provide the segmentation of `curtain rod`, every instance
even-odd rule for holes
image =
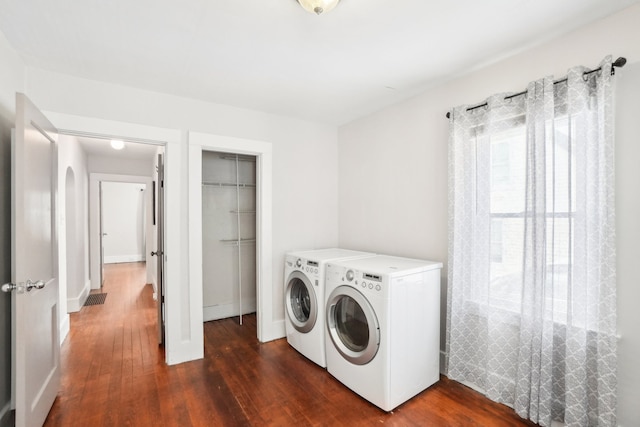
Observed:
[[[612,63],[611,75],[615,75],[615,67],[621,68],[626,64],[627,60],[623,57],[620,57]],[[505,100],[510,99],[526,94],[527,90],[522,91],[505,97]],[[467,111],[469,111],[488,106],[487,102],[471,107],[467,108]],[[593,70],[584,72],[582,76],[586,76],[601,70],[601,66]],[[561,83],[567,81],[567,77],[564,78],[553,82],[555,84]],[[451,112],[446,112],[446,118],[450,118]]]

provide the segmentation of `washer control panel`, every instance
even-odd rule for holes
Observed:
[[[313,274],[318,274],[319,270],[319,264],[317,261],[307,260],[301,268],[302,269],[306,272]]]
[[[303,259],[305,258],[292,258],[287,260],[287,265],[295,270],[299,271],[304,272],[310,275],[318,275],[320,272],[320,266],[318,261]]]

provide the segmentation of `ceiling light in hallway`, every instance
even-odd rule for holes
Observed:
[[[310,12],[316,13],[318,15],[331,10],[338,4],[339,0],[298,0],[299,4],[306,10]]]
[[[122,150],[124,147],[124,141],[120,140],[111,140],[111,142],[110,143],[112,148],[116,150]]]

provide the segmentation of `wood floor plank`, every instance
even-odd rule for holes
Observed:
[[[488,400],[477,392],[444,377],[436,384],[389,413],[385,413],[345,387],[323,369],[311,362],[289,346],[285,338],[262,344],[256,340],[256,315],[243,316],[243,326],[234,318],[204,323],[205,352],[202,360],[171,366],[165,365],[163,349],[158,346],[156,332],[156,307],[151,286],[146,284],[144,263],[106,265],[104,292],[108,293],[104,304],[86,307],[71,315],[71,330],[61,349],[62,378],[60,392],[46,421],[45,426],[176,426],[185,427],[208,426],[376,426],[536,426],[518,416],[510,408]]]

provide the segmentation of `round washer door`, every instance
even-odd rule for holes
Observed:
[[[296,330],[302,333],[307,333],[314,327],[317,317],[318,309],[316,295],[312,285],[307,276],[298,271],[294,271],[289,276],[287,280],[287,285],[285,289],[285,306],[290,320]]]
[[[342,285],[333,290],[327,301],[326,311],[328,331],[334,346],[344,358],[354,364],[363,365],[371,361],[377,353],[380,342],[380,333],[379,324],[373,308],[364,295],[353,287]]]

